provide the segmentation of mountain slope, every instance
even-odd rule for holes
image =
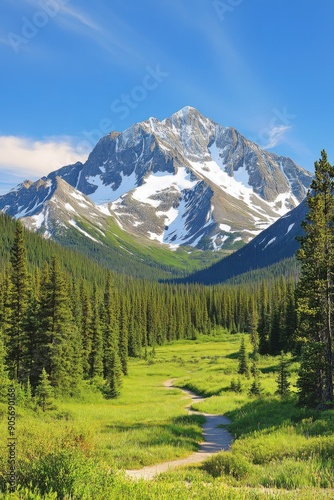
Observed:
[[[109,220],[116,221],[118,226],[144,243],[153,240],[175,249],[183,245],[206,249],[233,251],[249,241],[303,199],[312,176],[288,158],[280,157],[262,150],[231,127],[224,127],[203,116],[194,108],[186,107],[161,122],[154,118],[134,125],[121,133],[112,132],[100,140],[85,162],[63,167],[34,183],[26,181],[11,192],[0,197],[0,210],[22,220],[30,228],[59,241],[67,239],[66,232],[74,227],[82,236],[102,242],[98,231],[104,232]],[[85,224],[85,228],[73,225],[73,210]],[[51,213],[55,222],[52,227],[45,223]],[[71,195],[66,184],[74,188]],[[58,194],[61,181],[63,194]],[[71,199],[64,202],[64,196]]]
[[[307,205],[305,199],[301,204],[280,219],[242,248],[207,268],[199,271],[183,279],[181,282],[207,284],[215,284],[223,282],[247,272],[258,269],[264,268],[288,258],[294,256],[299,246],[299,242],[295,239],[303,233],[300,223],[304,220],[307,213]]]

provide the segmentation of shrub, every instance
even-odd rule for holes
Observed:
[[[28,461],[18,463],[17,474],[18,483],[23,487],[27,487],[43,495],[55,492],[58,494],[58,498],[67,498],[70,496],[74,498],[90,498],[90,494],[94,495],[103,492],[104,488],[113,484],[114,480],[114,476],[107,471],[103,466],[95,461],[86,458],[76,451],[70,451],[65,449],[60,451],[47,454],[41,457],[34,462]]]
[[[235,453],[227,452],[223,452],[214,456],[205,462],[203,465],[204,470],[208,473],[214,477],[218,477],[224,475],[230,475],[239,480],[244,478],[251,473],[252,469],[253,469],[252,464],[249,463],[243,455]]]

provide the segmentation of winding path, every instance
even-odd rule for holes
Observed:
[[[125,471],[128,476],[134,478],[152,479],[155,475],[180,466],[203,462],[207,458],[220,451],[229,449],[233,440],[232,436],[226,429],[217,427],[220,425],[228,425],[231,421],[223,415],[216,415],[190,410],[189,407],[194,403],[198,403],[206,399],[189,390],[181,389],[184,394],[191,397],[191,401],[186,407],[188,410],[189,414],[196,414],[206,416],[206,421],[203,426],[203,433],[204,441],[200,443],[198,451],[193,453],[189,456],[181,459],[165,462],[151,466],[147,466],[141,469]],[[173,379],[165,381],[164,386],[167,388],[173,387]]]

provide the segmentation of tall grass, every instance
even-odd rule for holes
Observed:
[[[0,454],[0,481],[3,498],[40,500],[71,499],[167,499],[230,499],[295,498],[310,499],[333,498],[334,411],[317,412],[298,408],[294,393],[284,399],[275,396],[277,371],[279,360],[270,356],[261,357],[259,365],[263,396],[255,399],[247,394],[252,380],[240,376],[242,392],[237,394],[231,390],[231,380],[237,376],[240,336],[221,333],[215,337],[202,338],[196,341],[182,341],[156,349],[156,357],[150,360],[130,360],[130,374],[125,380],[122,394],[117,400],[107,401],[87,387],[84,399],[57,401],[57,410],[43,414],[28,408],[18,408],[17,427],[17,471],[20,490],[12,495],[5,493],[6,470],[6,455]],[[194,408],[211,413],[225,413],[233,420],[229,429],[236,438],[230,451],[217,454],[200,466],[193,466],[185,470],[168,472],[150,482],[129,480],[122,471],[127,468],[136,468],[182,457],[195,451],[202,438],[201,429],[203,418],[199,415],[188,415],[185,407],[189,401],[178,388],[165,388],[162,383],[171,377],[178,387],[188,387],[209,397],[203,402],[196,404]],[[6,405],[0,405],[0,439],[6,443]],[[290,357],[290,381],[294,384],[298,363]]]

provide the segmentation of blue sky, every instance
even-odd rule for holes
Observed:
[[[1,65],[0,130],[0,195],[27,177],[34,180],[63,165],[85,159],[100,137],[112,130],[122,131],[134,123],[152,116],[163,119],[186,105],[194,106],[203,114],[225,126],[233,126],[245,136],[271,151],[291,157],[297,163],[311,171],[323,148],[327,150],[330,162],[334,164],[334,99],[333,94],[334,4],[332,0],[312,1],[228,0],[15,0],[2,0],[0,10],[0,61]]]

